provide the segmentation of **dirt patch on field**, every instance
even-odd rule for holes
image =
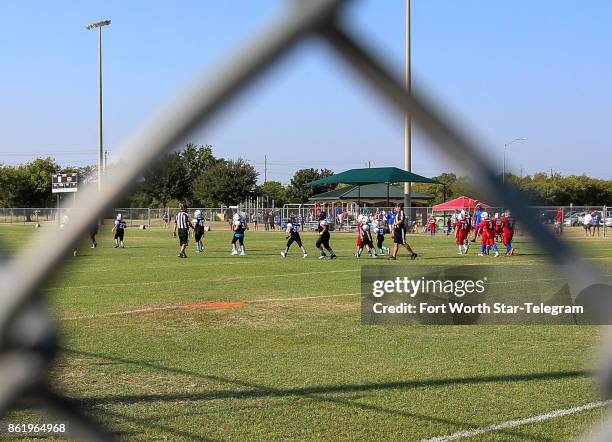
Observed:
[[[188,304],[181,306],[181,308],[192,309],[216,310],[239,309],[245,307],[245,302],[241,300],[236,301],[211,301]]]

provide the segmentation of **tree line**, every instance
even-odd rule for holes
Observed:
[[[217,207],[235,205],[250,198],[259,197],[278,207],[288,203],[305,203],[312,195],[335,189],[336,185],[324,186],[307,186],[311,181],[332,175],[332,170],[308,168],[297,170],[288,184],[284,185],[276,180],[257,185],[259,174],[245,159],[226,159],[215,156],[211,145],[198,145],[190,143],[179,151],[163,155],[146,169],[129,194],[117,203],[124,207],[176,207],[182,201],[194,207]],[[14,166],[0,164],[0,207],[53,207],[56,199],[51,192],[51,174],[56,173],[79,173],[80,182],[89,182],[97,180],[96,166],[76,167],[62,167],[51,158],[38,158],[25,164]],[[537,173],[522,177],[506,173],[506,179],[522,190],[532,205],[560,206],[573,205],[612,205],[612,180],[597,179],[586,176],[564,176],[557,174]],[[471,178],[450,173],[445,173],[432,178],[446,185],[446,196],[443,186],[430,184],[413,184],[413,190],[433,196],[432,204],[463,195],[472,196],[477,195],[478,187]]]

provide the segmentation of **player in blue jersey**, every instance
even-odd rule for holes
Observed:
[[[281,251],[281,255],[283,258],[287,257],[290,246],[295,242],[301,249],[303,253],[303,257],[306,258],[308,254],[302,242],[299,232],[301,229],[301,224],[293,217],[286,225],[285,232],[289,235],[285,238],[288,240],[284,251]]]
[[[233,217],[232,228],[233,232],[232,243],[232,250],[231,254],[236,255],[245,256],[246,254],[244,243],[245,233],[247,229],[246,219],[237,213],[235,213]],[[236,247],[237,241],[239,244],[239,248],[240,252],[239,253]]]
[[[196,210],[194,214],[195,218],[193,220],[193,225],[195,225],[194,234],[194,238],[196,242],[196,252],[200,253],[204,251],[204,245],[202,240],[205,230],[205,220],[200,210]]]
[[[380,255],[384,255],[389,252],[390,249],[384,245],[385,233],[385,227],[378,222],[377,220],[373,220],[371,226],[371,230],[372,236],[376,236],[376,246],[378,250]]]
[[[118,213],[112,229],[113,233],[114,231],[115,248],[120,248],[118,247],[124,248],[124,236],[126,225],[127,227],[125,220],[123,220],[122,213]]]

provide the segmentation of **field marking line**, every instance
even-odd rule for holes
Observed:
[[[448,442],[501,430],[545,421],[598,408],[602,408],[612,404],[612,400],[593,402],[584,405],[566,409],[555,410],[547,413],[518,420],[512,420],[504,422],[457,432],[449,435],[420,440],[419,442]]]
[[[195,303],[190,303],[188,304],[176,304],[163,306],[143,308],[134,309],[122,311],[71,317],[56,318],[57,321],[70,321],[77,320],[94,319],[110,317],[152,312],[170,310],[192,309]],[[359,293],[349,293],[345,294],[320,295],[290,298],[271,298],[259,299],[248,301],[242,301],[247,304],[270,302],[283,302],[301,300],[308,300],[322,298],[327,298],[344,297],[362,295]]]

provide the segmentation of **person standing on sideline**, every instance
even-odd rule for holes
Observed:
[[[187,205],[183,203],[180,208],[180,212],[176,215],[173,236],[176,237],[178,232],[179,241],[180,249],[178,257],[181,258],[187,258],[185,251],[188,245],[189,235],[189,229],[191,228],[195,230],[195,226],[194,226],[189,218]]]
[[[563,224],[564,220],[563,209],[559,208],[555,216],[555,230],[557,234],[561,235],[563,232]]]
[[[405,237],[406,235],[406,218],[404,210],[404,203],[398,203],[395,208],[395,220],[393,226],[393,238],[394,242],[392,251],[389,260],[396,260],[396,257],[399,250],[399,246],[402,245],[411,253],[410,259],[412,260],[416,259],[417,255],[406,241]]]
[[[583,226],[585,234],[585,237],[589,237],[591,233],[591,229],[592,217],[591,213],[587,211],[584,216],[583,219]]]
[[[591,236],[593,236],[594,238],[596,231],[598,238],[600,235],[600,227],[602,216],[601,218],[600,212],[596,211],[593,211],[592,214],[591,224],[592,226]]]

